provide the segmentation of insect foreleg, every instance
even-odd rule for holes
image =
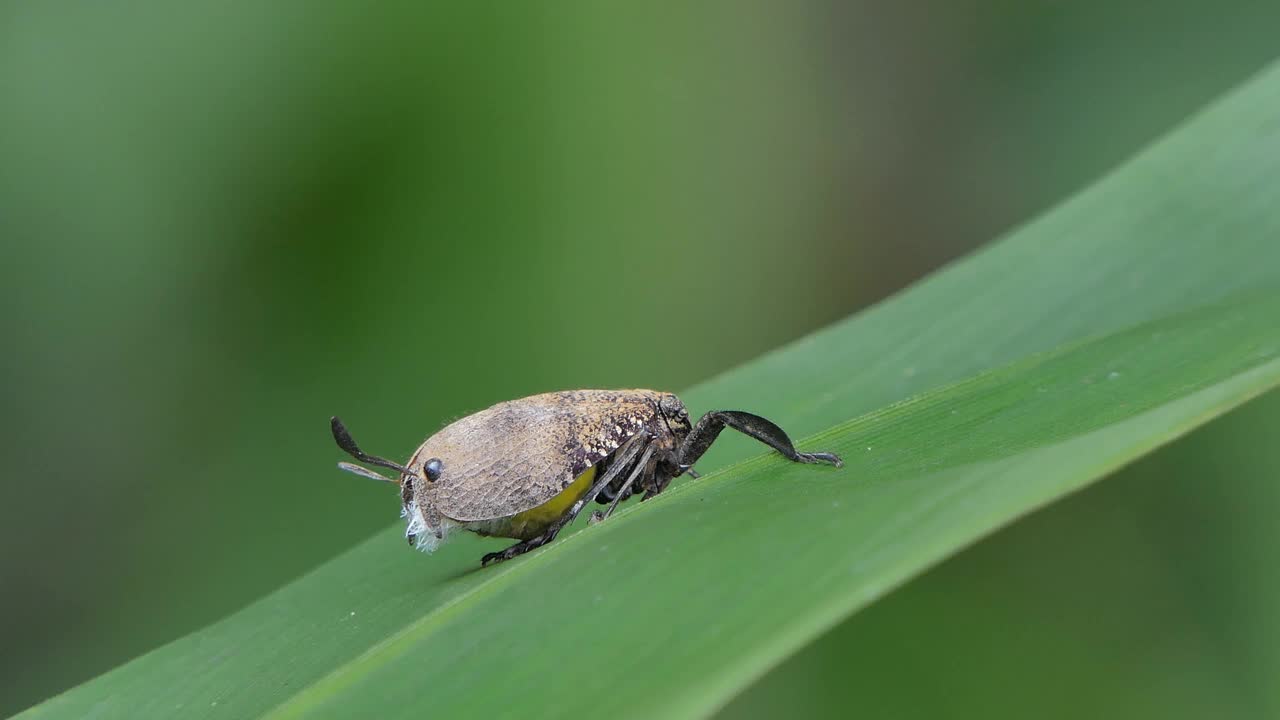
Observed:
[[[787,434],[774,423],[760,416],[740,411],[712,411],[704,415],[689,433],[678,452],[678,463],[681,468],[688,469],[703,455],[726,426],[739,431],[773,448],[794,462],[807,463],[827,462],[837,467],[842,467],[842,461],[837,455],[825,452],[811,453],[801,453],[796,450]]]

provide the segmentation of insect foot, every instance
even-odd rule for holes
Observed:
[[[508,560],[537,548],[549,542],[554,538],[554,534],[550,537],[539,537],[516,544],[501,551],[488,553],[483,556],[481,560],[482,567],[486,566],[491,562],[500,562]]]
[[[837,455],[832,453],[822,452],[817,453],[798,453],[796,460],[798,462],[810,464],[828,463],[837,468],[843,467],[843,460]]]

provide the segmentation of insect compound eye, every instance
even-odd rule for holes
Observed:
[[[431,458],[423,464],[423,471],[426,477],[430,481],[434,481],[440,478],[443,471],[443,464],[441,460],[437,458]]]
[[[665,394],[660,401],[659,409],[667,420],[677,426],[687,427],[690,425],[687,411],[681,401],[675,395],[669,394]]]

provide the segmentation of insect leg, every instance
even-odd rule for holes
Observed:
[[[653,453],[654,449],[652,443],[647,448],[632,472],[620,489],[617,495],[604,512],[592,514],[592,522],[599,522],[609,517],[623,498],[630,496],[629,491],[633,483],[642,475],[647,478],[651,478],[654,474],[658,458]]]
[[[677,450],[668,450],[666,456],[657,459],[657,466],[654,473],[650,476],[642,501],[646,501],[663,492],[669,485],[673,479],[681,474],[687,473],[695,479],[701,478],[700,474],[693,471],[692,467],[682,466],[677,462],[678,454]]]
[[[645,449],[646,454],[651,451],[650,436],[646,433],[639,433],[633,437],[617,451],[616,461],[612,464],[602,477],[598,478],[587,492],[580,498],[559,518],[541,534],[513,545],[501,551],[485,554],[481,561],[483,566],[492,561],[504,561],[535,549],[554,540],[558,532],[574,520],[585,505],[594,500],[596,496],[626,468],[635,455]],[[636,466],[642,467],[643,463]]]
[[[702,456],[726,426],[733,428],[773,448],[794,462],[809,463],[827,462],[837,467],[842,467],[842,461],[836,454],[823,452],[813,453],[800,453],[794,447],[790,439],[782,429],[772,422],[760,416],[740,411],[712,411],[702,417],[688,435],[678,451],[678,463],[681,468],[689,468]]]

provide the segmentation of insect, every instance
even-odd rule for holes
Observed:
[[[685,406],[674,394],[649,390],[578,390],[548,393],[501,403],[456,421],[426,439],[404,465],[362,452],[338,417],[331,418],[331,430],[337,446],[361,462],[398,471],[398,480],[346,461],[339,468],[369,478],[399,484],[408,542],[429,553],[455,529],[520,540],[504,550],[483,555],[482,564],[509,559],[551,542],[593,500],[608,507],[592,515],[593,522],[607,518],[622,501],[643,492],[642,501],[661,493],[673,479],[685,473],[698,478],[692,467],[727,426],[772,447],[794,462],[842,465],[840,457],[828,452],[798,453],[786,433],[770,420],[742,411],[711,411],[692,426]]]

